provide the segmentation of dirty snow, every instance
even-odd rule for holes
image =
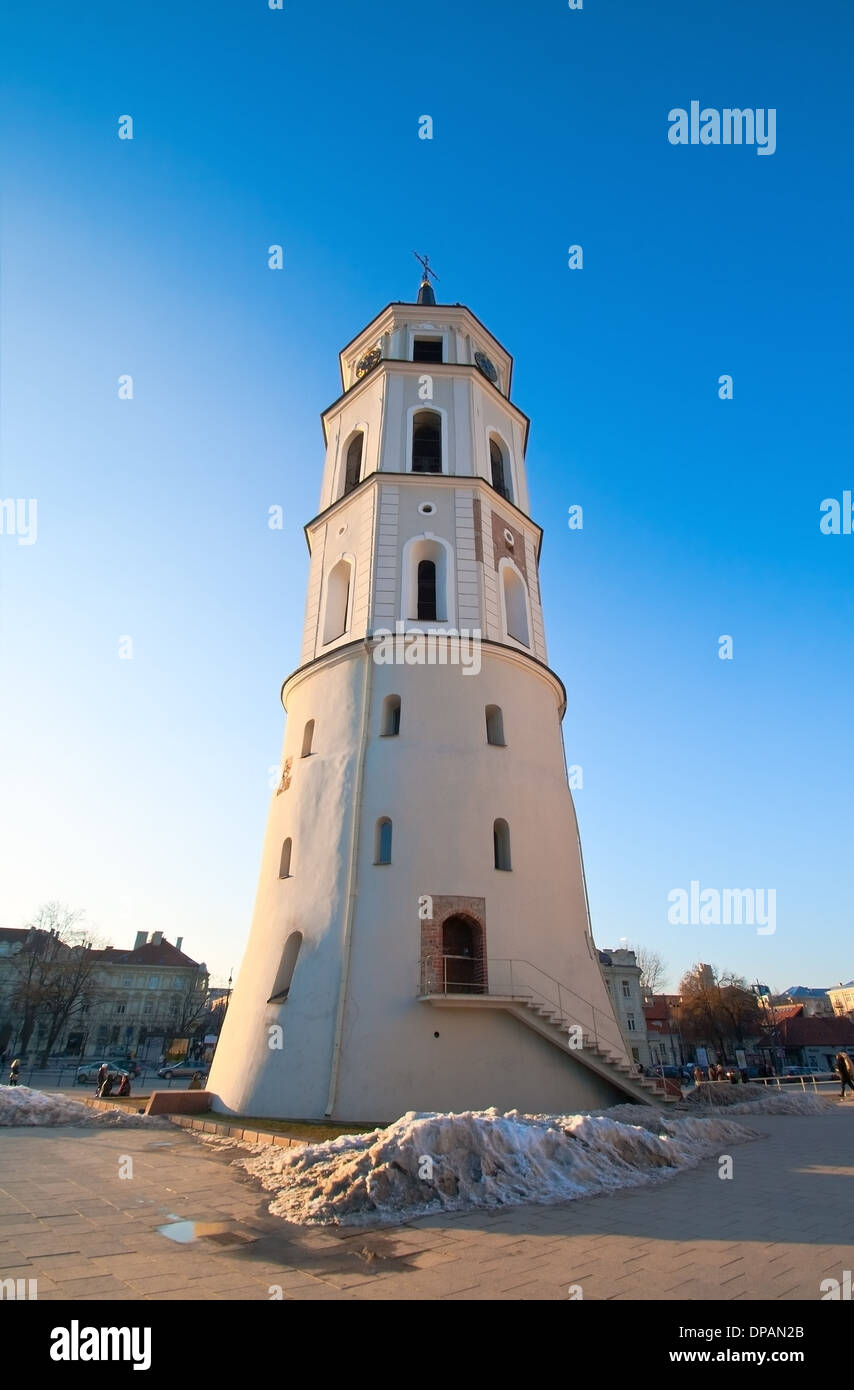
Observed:
[[[385,1129],[288,1150],[269,1144],[236,1161],[274,1195],[269,1211],[299,1224],[338,1222],[344,1224],[408,1220],[419,1215],[534,1202],[558,1202],[658,1181],[721,1151],[721,1147],[759,1137],[757,1133],[727,1119],[661,1116],[642,1107],[620,1106],[608,1115],[533,1116],[493,1110],[455,1114],[409,1113]],[[633,1123],[627,1122],[626,1110],[642,1112]]]
[[[114,1128],[164,1127],[164,1121],[156,1117],[148,1117],[121,1109],[97,1110],[69,1097],[42,1092],[25,1086],[12,1087],[0,1086],[0,1126],[44,1126],[67,1125]]]
[[[796,1090],[772,1089],[756,1094],[759,1088],[753,1088],[745,1100],[745,1088],[737,1086],[731,1088],[723,1086],[719,1092],[713,1092],[711,1104],[706,1096],[693,1092],[686,1098],[694,1110],[701,1113],[717,1107],[726,1107],[728,1114],[800,1114],[807,1115],[824,1113],[835,1106],[835,1099],[825,1094]]]

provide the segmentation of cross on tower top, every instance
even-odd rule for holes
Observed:
[[[414,251],[413,254],[423,267],[421,281],[418,294],[417,303],[431,305],[435,305],[436,301],[433,289],[430,283],[430,277],[437,281],[439,277],[435,273],[429,266],[429,257],[420,255]]]

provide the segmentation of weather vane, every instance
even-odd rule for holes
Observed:
[[[438,281],[439,277],[435,273],[429,266],[429,257],[420,255],[414,251],[412,253],[423,266],[425,277],[429,276]]]

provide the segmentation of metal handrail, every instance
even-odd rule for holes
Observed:
[[[477,993],[488,996],[503,995],[521,999],[538,999],[557,1011],[563,1023],[577,1023],[583,1030],[591,1033],[597,1046],[603,1043],[622,1056],[627,1054],[626,1042],[620,1033],[615,1039],[611,1031],[612,1020],[588,1000],[529,961],[521,958],[489,958],[482,961],[485,977]],[[430,990],[426,982],[426,973],[429,965],[425,962],[422,972],[422,993],[438,992],[447,994],[447,973],[444,965],[442,972],[442,988]],[[500,977],[502,973],[500,967],[509,967],[509,990],[496,988],[496,974]],[[550,990],[522,978],[529,970],[551,986]],[[589,1025],[577,1007],[573,1007],[571,1000],[577,1000],[589,1014]],[[443,960],[457,958],[442,956]]]

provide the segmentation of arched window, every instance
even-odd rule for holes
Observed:
[[[508,635],[526,646],[530,646],[525,585],[520,575],[512,565],[508,563],[501,567],[506,629]]]
[[[381,736],[388,737],[399,735],[400,729],[401,701],[400,696],[393,694],[386,697],[383,702],[381,720]]]
[[[279,878],[283,879],[290,876],[290,868],[292,845],[292,841],[290,837],[284,840],[281,853]]]
[[[434,621],[438,620],[437,607],[437,589],[436,566],[435,562],[431,560],[422,560],[418,562],[417,577],[417,619]]]
[[[509,484],[509,468],[502,447],[494,437],[490,437],[489,444],[492,485],[502,497],[511,500]]]
[[[401,611],[402,617],[409,621],[425,621],[454,622],[453,595],[454,586],[452,549],[436,537],[418,536],[407,541],[403,549]]]
[[[501,708],[495,705],[488,705],[485,709],[487,738],[488,745],[504,746],[505,742],[503,726],[503,716]]]
[[[301,755],[302,758],[308,757],[312,752],[312,748],[315,726],[315,720],[311,719],[305,724],[303,736]]]
[[[360,481],[364,436],[360,430],[354,437],[347,450],[345,474],[344,495],[352,491]]]
[[[288,996],[293,976],[303,939],[302,933],[297,931],[290,934],[285,944],[279,968],[271,994],[267,1001],[268,1004],[279,1004],[284,1003]]]
[[[511,866],[509,825],[505,819],[496,819],[493,828],[494,854],[494,868],[500,870],[510,870]]]
[[[433,411],[418,411],[413,418],[412,471],[424,473],[442,473],[441,416]]]
[[[387,865],[391,863],[392,836],[392,821],[385,816],[376,822],[375,851],[375,865]]]
[[[324,646],[342,635],[347,629],[352,573],[351,563],[347,558],[341,557],[328,574],[323,639]]]

